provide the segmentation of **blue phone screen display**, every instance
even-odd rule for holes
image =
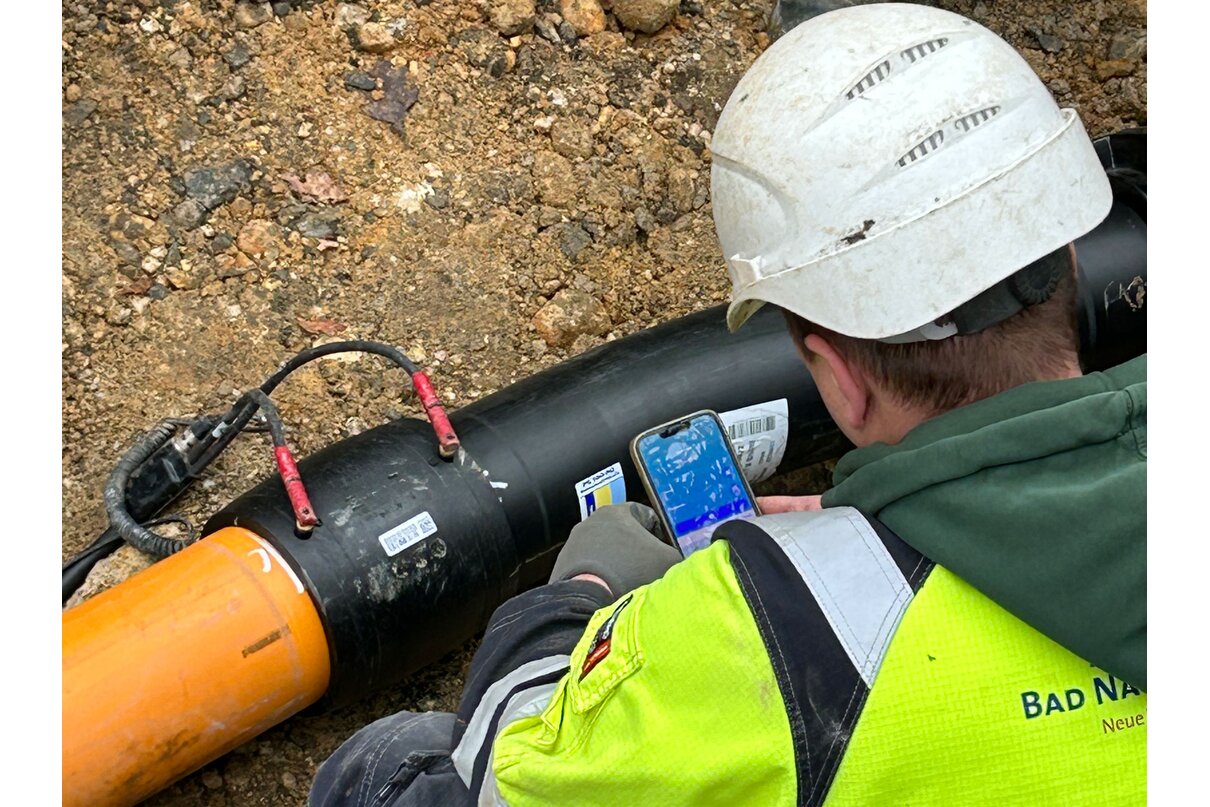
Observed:
[[[740,471],[733,460],[718,422],[713,417],[701,416],[691,420],[688,426],[666,437],[654,432],[640,440],[638,448],[655,492],[672,526],[676,542],[685,556],[709,545],[711,535],[718,524],[731,519],[755,516],[755,509],[746,491]]]

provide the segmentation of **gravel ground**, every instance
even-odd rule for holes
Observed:
[[[731,87],[767,43],[768,2],[513,0],[486,2],[365,0],[363,6],[319,2],[235,3],[230,0],[69,2],[63,4],[63,557],[75,553],[104,527],[100,484],[131,437],[161,417],[219,410],[299,348],[336,338],[369,338],[400,344],[430,367],[450,405],[460,406],[589,347],[724,300],[728,284],[712,235],[708,190],[710,135]],[[1146,5],[1140,0],[944,0],[939,5],[975,18],[1017,45],[1063,105],[1076,106],[1093,136],[1146,123]],[[391,710],[453,708],[474,643],[393,691],[331,715],[295,718],[153,798],[151,804],[302,804],[316,765],[356,728]],[[368,359],[323,362],[300,372],[276,395],[299,455],[418,408],[400,396],[403,377]],[[272,471],[268,454],[259,438],[238,441],[177,508],[197,521]],[[124,549],[107,574],[117,580],[146,562]]]

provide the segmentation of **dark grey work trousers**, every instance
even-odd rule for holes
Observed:
[[[400,712],[377,721],[361,729],[344,743],[319,768],[307,802],[313,807],[420,807],[466,807],[475,803],[455,770],[451,758],[455,714],[443,712],[416,713]]]

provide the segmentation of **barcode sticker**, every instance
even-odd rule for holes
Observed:
[[[739,421],[728,425],[728,434],[732,441],[738,440],[765,432],[775,431],[777,424],[777,416],[769,415],[762,418],[758,417]]]
[[[424,511],[381,535],[377,538],[389,557],[394,556],[410,546],[437,532],[437,526],[428,511]]]
[[[733,445],[745,476],[751,484],[773,476],[784,455],[788,436],[788,399],[780,399],[733,410],[719,413]]]

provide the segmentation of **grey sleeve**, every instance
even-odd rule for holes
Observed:
[[[489,689],[522,667],[538,660],[569,655],[581,636],[593,612],[613,601],[614,597],[599,584],[581,580],[567,580],[537,587],[514,597],[500,606],[492,616],[481,644],[473,659],[457,714],[454,735],[455,745],[460,742],[468,724]]]

